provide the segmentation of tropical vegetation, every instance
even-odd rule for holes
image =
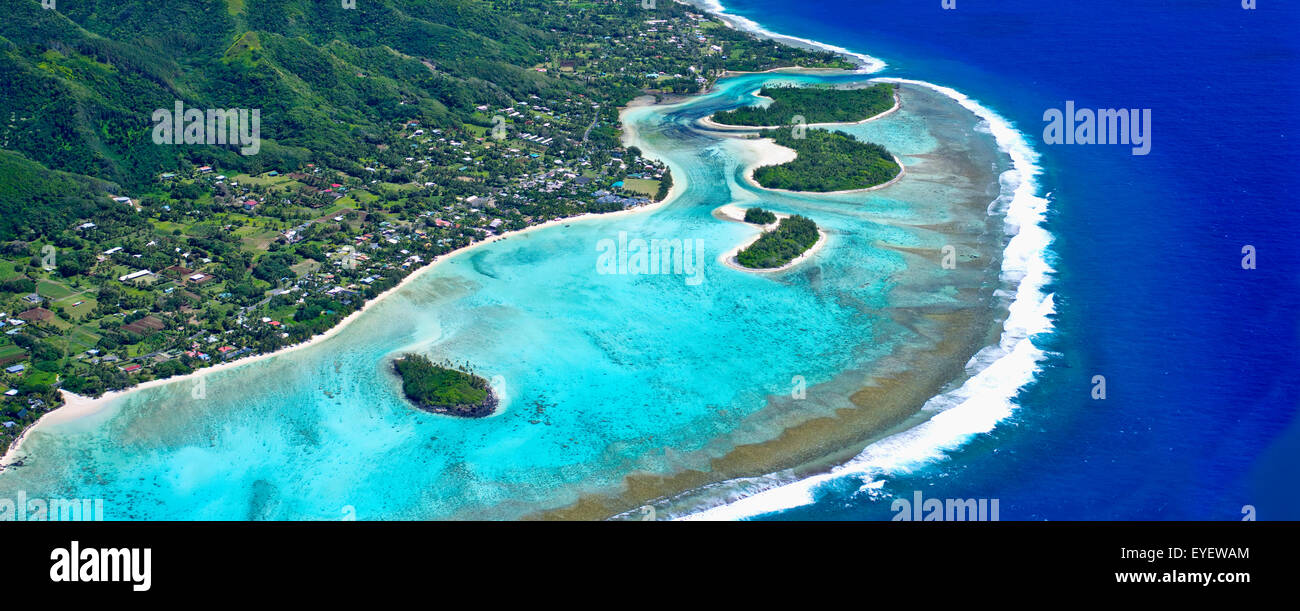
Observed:
[[[862,142],[844,133],[810,128],[797,138],[791,129],[764,130],[763,136],[774,139],[777,144],[796,150],[797,156],[793,161],[778,165],[761,167],[754,171],[753,178],[761,187],[810,192],[827,192],[851,190],[873,187],[890,181],[901,172],[901,168],[890,153],[881,145]]]
[[[767,269],[778,268],[787,264],[816,244],[820,237],[819,229],[813,221],[801,215],[795,215],[781,220],[776,229],[765,233],[755,242],[739,252],[736,257],[737,263],[744,267],[754,269]]]
[[[801,117],[804,124],[858,122],[887,111],[895,105],[895,84],[881,83],[867,87],[855,89],[840,89],[827,86],[809,87],[763,87],[758,94],[772,100],[767,106],[752,105],[713,114],[713,120],[718,123],[741,126],[762,126],[766,127],[787,126],[796,123],[795,117]]]
[[[435,412],[466,417],[479,417],[490,415],[499,401],[486,380],[471,373],[454,368],[450,363],[435,364],[425,356],[417,354],[406,354],[393,362],[395,370],[402,380],[402,386],[405,396],[422,409]]]
[[[775,222],[777,218],[775,214],[762,208],[755,207],[746,209],[743,217],[745,222],[760,225],[767,225]]]

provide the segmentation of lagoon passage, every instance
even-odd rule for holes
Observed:
[[[906,174],[885,189],[819,194],[769,191],[745,179],[749,169],[788,160],[791,152],[772,142],[699,126],[699,119],[753,102],[753,92],[770,85],[863,85],[861,73],[784,73],[745,74],[722,80],[710,93],[668,105],[634,105],[621,113],[630,144],[670,165],[674,191],[660,206],[550,225],[459,251],[423,270],[331,336],[308,346],[207,374],[201,399],[188,377],[127,393],[33,428],[21,447],[22,466],[0,472],[0,496],[103,498],[108,519],[507,519],[531,516],[601,518],[634,509],[654,499],[695,490],[664,509],[671,515],[713,502],[729,488],[707,485],[801,466],[859,450],[875,434],[910,418],[925,400],[962,375],[962,365],[994,338],[1004,312],[995,302],[1004,220],[988,211],[1010,162],[972,113],[934,90],[904,84],[900,109],[879,120],[826,128],[883,146],[902,162]],[[392,360],[408,352],[472,366],[501,400],[492,416],[468,419],[414,409],[405,399]],[[758,274],[728,267],[718,258],[757,235],[755,226],[717,218],[712,212],[724,205],[809,217],[826,235],[824,244],[800,263],[778,273]],[[599,244],[629,239],[679,241],[693,248],[680,273],[601,273]],[[960,254],[952,269],[940,264],[946,245]]]

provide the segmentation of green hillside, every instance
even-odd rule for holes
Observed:
[[[482,3],[385,0],[362,3],[366,10],[343,10],[338,4],[298,0],[249,0],[232,16],[223,0],[175,0],[159,11],[151,3],[101,0],[60,4],[60,11],[43,10],[36,1],[18,1],[0,25],[0,76],[7,84],[0,92],[0,108],[7,110],[0,133],[0,144],[47,166],[138,187],[182,162],[248,168],[293,167],[310,158],[326,165],[363,156],[367,139],[387,124],[403,118],[451,126],[470,114],[475,106],[577,87],[524,68],[545,59],[539,52],[553,37],[487,11]],[[235,147],[155,146],[150,138],[152,110],[171,107],[178,98],[191,108],[260,108],[263,147],[256,159],[240,159]]]
[[[694,93],[707,89],[727,70],[764,70],[788,65],[848,67],[843,58],[757,39],[691,7],[665,0],[645,9],[639,0],[358,0],[354,10],[326,0],[61,0],[48,11],[36,0],[12,0],[0,25],[0,305],[9,328],[0,337],[0,388],[17,390],[0,398],[0,419],[17,425],[0,429],[0,450],[61,400],[58,389],[91,396],[293,345],[324,332],[428,262],[479,241],[555,219],[636,208],[666,196],[673,181],[667,165],[621,143],[619,109],[637,96]],[[224,110],[259,119],[256,141],[215,143],[201,136],[219,127],[182,115],[166,141],[154,119],[172,115],[177,104],[212,122]]]

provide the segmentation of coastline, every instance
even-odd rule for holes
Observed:
[[[919,385],[898,380],[923,378],[934,372],[908,371],[879,380],[897,389],[886,393],[875,385],[864,387],[852,398],[873,397],[878,404],[899,406],[899,392],[909,388],[912,418],[904,415],[861,442],[857,454],[843,452],[814,461],[791,461],[785,470],[770,469],[764,474],[740,471],[731,479],[711,486],[724,489],[728,484],[749,484],[739,498],[734,494],[684,505],[672,519],[701,520],[738,520],[814,503],[813,489],[828,481],[855,476],[863,486],[883,483],[882,478],[900,469],[910,471],[923,464],[942,459],[946,452],[960,447],[974,436],[989,432],[1018,409],[1013,397],[1034,380],[1047,352],[1033,344],[1031,337],[1054,330],[1055,295],[1046,288],[1056,270],[1046,260],[1054,239],[1044,226],[1049,198],[1040,194],[1038,154],[1019,130],[998,113],[955,89],[915,79],[886,78],[882,81],[926,87],[964,107],[987,127],[1001,153],[1011,159],[1011,168],[999,176],[1000,194],[987,211],[989,217],[1000,217],[1006,241],[994,254],[1001,260],[996,280],[997,289],[1010,297],[1007,303],[980,311],[951,313],[963,317],[989,318],[993,325],[985,339],[969,343],[975,355],[929,392],[913,392]],[[642,502],[677,504],[679,498],[693,495],[690,491],[672,496],[667,485],[659,484],[660,497],[642,496]],[[597,515],[601,510],[592,498],[568,508],[579,515]],[[628,477],[628,490],[645,489],[647,483]],[[948,327],[954,335],[971,330],[970,326],[957,324]],[[713,462],[715,467],[727,468],[730,461],[732,454]],[[826,435],[840,436],[838,427],[819,427]],[[697,486],[698,497],[709,493]],[[851,419],[862,416],[840,411]],[[792,429],[781,437],[797,436]],[[626,514],[616,513],[604,516],[617,518]],[[814,428],[812,422],[798,429]],[[994,210],[1000,201],[1006,208]],[[928,376],[941,381],[945,376]]]
[[[602,213],[590,212],[579,215],[557,219],[487,238],[437,256],[422,267],[413,271],[395,285],[371,299],[327,330],[304,341],[269,352],[253,355],[203,368],[187,374],[146,381],[128,388],[107,392],[98,397],[88,397],[60,389],[65,404],[44,414],[22,432],[0,458],[0,471],[21,459],[20,450],[29,435],[44,426],[74,421],[97,413],[109,404],[133,393],[158,386],[198,379],[208,375],[291,353],[329,340],[374,306],[447,260],[494,242],[556,225],[651,212],[675,200],[688,185],[682,172],[680,177],[673,177],[673,183],[663,200],[634,208]],[[620,109],[620,119],[627,110],[645,105],[644,98],[654,99],[649,95],[636,98]],[[639,137],[634,130],[624,130],[626,142],[635,142]]]
[[[698,120],[696,124],[712,130],[730,132],[738,132],[757,131],[769,129],[777,129],[791,126],[750,126],[721,124],[713,120],[713,113]],[[899,92],[894,93],[895,104],[891,108],[861,120],[852,122],[826,122],[806,124],[805,127],[829,127],[851,125],[861,125],[892,114],[900,109],[902,101]],[[755,92],[756,97],[764,98]]]
[[[899,173],[888,181],[874,186],[857,189],[819,192],[809,192],[765,187],[754,180],[754,174],[759,168],[789,163],[797,158],[797,152],[792,149],[779,145],[772,138],[759,138],[750,141],[751,147],[758,155],[758,162],[748,166],[742,175],[746,183],[756,188],[776,192],[799,194],[846,195],[870,192],[888,187],[898,182],[906,173],[906,167],[897,155],[890,153],[899,168]],[[697,124],[708,129],[725,133],[742,132],[750,132],[771,128],[740,126],[730,126],[714,123],[710,116],[697,120]],[[809,127],[827,127],[862,124],[887,116],[899,110],[902,104],[901,93],[895,91],[895,105],[890,109],[861,121],[850,123],[828,123],[810,124]]]
[[[777,145],[773,139],[761,139],[771,143],[773,147],[785,150],[790,152],[789,156],[783,160],[772,163],[762,163],[747,168],[743,175],[744,180],[750,185],[757,188],[769,191],[805,195],[843,195],[870,192],[888,187],[900,181],[906,173],[906,169],[900,158],[896,155],[891,154],[899,168],[899,173],[889,181],[873,186],[856,189],[833,191],[796,191],[784,189],[766,187],[758,183],[753,176],[757,169],[768,166],[779,165],[792,161],[797,157],[797,153],[791,149]],[[764,162],[777,158],[775,153],[769,153]]]
[[[919,80],[890,78],[879,80],[928,88],[960,105],[988,127],[999,152],[1010,157],[1010,169],[995,177],[1001,194],[983,211],[987,217],[1001,217],[1004,238],[991,253],[998,263],[989,290],[1008,293],[1007,303],[921,315],[942,328],[939,342],[929,350],[908,349],[895,360],[934,359],[930,365],[869,374],[850,399],[854,407],[789,428],[771,441],[738,446],[708,461],[706,470],[685,470],[668,476],[643,472],[629,474],[615,492],[585,494],[569,505],[533,514],[534,519],[575,520],[635,519],[635,507],[655,507],[670,519],[737,520],[813,502],[812,488],[834,478],[858,476],[863,484],[899,468],[912,469],[964,444],[970,437],[992,429],[1016,409],[1013,399],[1033,378],[1046,353],[1032,344],[1030,337],[1053,330],[1054,295],[1045,289],[1055,270],[1045,260],[1053,238],[1044,227],[1048,198],[1038,194],[1039,157],[1022,134],[998,113],[954,89]],[[770,32],[750,20],[729,16],[718,0],[680,1],[713,13],[733,28],[788,44],[789,38]],[[759,151],[761,157],[778,160],[782,148],[767,140],[776,150]],[[837,450],[810,454],[809,448],[829,448]],[[849,57],[868,57],[839,48]],[[931,421],[942,414],[945,426]],[[994,211],[1000,201],[1006,208]]]
[[[925,421],[918,422],[917,405],[928,405],[927,396],[932,401],[950,389],[952,385],[972,376],[969,370],[964,376],[960,367],[953,373],[949,371],[951,365],[968,346],[995,348],[986,341],[981,343],[974,337],[992,333],[991,340],[996,345],[998,328],[995,324],[984,325],[984,319],[1007,315],[1004,307],[995,306],[981,309],[974,307],[953,312],[929,313],[925,317],[941,320],[943,329],[951,329],[953,337],[941,334],[943,345],[951,347],[950,351],[935,349],[936,354],[952,352],[943,358],[935,357],[940,366],[931,371],[922,370],[897,372],[872,372],[871,383],[852,395],[852,402],[859,407],[852,409],[846,408],[851,414],[820,419],[787,429],[778,440],[762,444],[737,446],[712,465],[716,468],[705,472],[684,471],[664,476],[646,473],[633,473],[626,478],[625,487],[630,490],[643,491],[656,490],[665,491],[662,496],[675,499],[681,496],[700,493],[699,486],[691,487],[691,482],[699,482],[700,486],[725,485],[730,482],[717,479],[733,473],[738,477],[745,474],[753,475],[773,474],[776,469],[754,470],[756,465],[789,465],[789,469],[797,469],[796,477],[835,472],[848,461],[854,459],[852,445],[870,444],[900,431],[919,428]],[[609,517],[636,505],[617,506],[625,497],[621,492],[598,495],[611,498],[587,505],[587,509],[598,508],[591,515],[597,517]],[[392,289],[399,288],[408,280],[444,259],[484,243],[504,238],[553,223],[549,222],[469,245],[448,253],[414,271]],[[679,187],[684,188],[685,178],[683,173],[678,179],[669,195],[662,201],[638,209],[619,211],[611,214],[643,212],[673,200],[677,196]],[[852,437],[864,430],[853,423],[866,421],[861,419],[872,419],[871,433],[865,442]],[[50,420],[55,422],[75,419],[78,410],[87,408],[85,404],[79,404],[64,417]],[[263,355],[252,356],[229,364],[239,364],[293,349],[298,345]],[[764,482],[775,486],[791,483],[787,473],[782,472],[778,481]],[[351,322],[346,318],[321,336],[329,336]],[[388,294],[391,289],[364,304],[362,308],[353,314],[359,313]],[[733,512],[731,506],[716,507],[720,511],[708,513],[710,517]],[[745,501],[753,500],[755,504],[764,505],[750,489],[745,492]],[[968,367],[986,367],[986,361],[971,358]],[[585,493],[582,498],[572,509],[581,515],[579,506],[590,499]],[[1019,278],[1001,285],[1016,290]],[[553,222],[570,222],[590,215],[580,215]],[[711,505],[696,503],[690,511],[695,511]],[[929,380],[939,380],[938,386],[927,385]],[[1003,263],[1003,269],[1015,269],[1014,265]],[[565,514],[569,509],[557,510],[553,514]],[[162,381],[179,381],[180,376]],[[139,386],[121,393],[138,390]],[[659,502],[652,495],[651,502]],[[770,511],[771,504],[763,506]],[[1008,320],[1006,328],[1012,327]],[[1011,225],[1009,213],[1007,223]],[[315,337],[303,344],[314,341]],[[777,448],[785,448],[785,453]],[[749,470],[742,468],[748,464]]]
[[[841,47],[814,40],[772,32],[751,19],[728,13],[726,7],[718,0],[676,0],[676,1],[713,15],[722,20],[724,24],[736,30],[750,33],[762,38],[767,38],[786,45],[807,50],[815,50],[840,54],[859,66],[858,72],[876,72],[886,67],[887,63],[878,58]]]
[[[783,66],[760,71],[751,71],[725,70],[719,75],[718,80],[737,76],[761,74],[768,74],[786,72],[842,72],[846,70],[841,68],[817,67],[807,67],[796,65]]]
[[[781,220],[791,215],[773,212],[778,219],[772,223],[759,227],[760,231],[755,235],[734,248],[720,255],[717,260],[724,265],[738,271],[757,273],[776,273],[786,271],[795,267],[810,258],[825,245],[828,240],[828,235],[824,229],[818,228],[819,238],[815,243],[798,256],[781,266],[774,268],[750,268],[739,265],[735,260],[739,252],[755,242],[767,232],[775,229]],[[750,225],[743,220],[743,213],[741,209],[731,204],[727,204],[713,210],[713,216],[718,219]],[[738,212],[741,216],[737,217]]]

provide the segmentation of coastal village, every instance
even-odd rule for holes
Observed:
[[[0,244],[0,445],[7,446],[42,414],[61,404],[60,389],[90,397],[302,342],[325,331],[418,268],[470,244],[548,221],[640,207],[665,198],[672,184],[667,167],[620,143],[618,110],[635,96],[695,93],[707,88],[726,70],[766,69],[799,61],[841,67],[844,60],[761,41],[727,28],[714,18],[677,6],[656,12],[651,19],[627,20],[612,6],[598,18],[572,19],[573,15],[535,8],[535,22],[566,28],[564,52],[530,69],[576,83],[567,95],[545,98],[535,95],[478,106],[456,126],[409,120],[389,124],[367,156],[340,168],[317,162],[255,171],[212,164],[184,164],[159,174],[145,186],[109,193],[112,203],[50,235],[21,235]]]

